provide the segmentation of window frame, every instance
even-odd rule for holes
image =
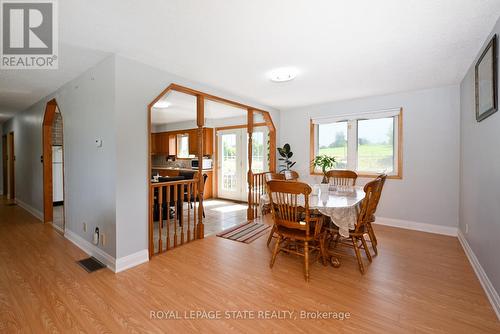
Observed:
[[[347,158],[348,162],[348,166],[357,166],[358,162],[358,154],[357,150],[358,146],[358,140],[357,136],[358,132],[358,121],[361,120],[369,119],[370,112],[365,114],[352,115],[347,119],[342,120],[348,122],[348,130],[347,134],[348,148],[348,153]],[[390,117],[398,117],[393,130],[397,130],[397,138],[394,138],[394,151],[396,156],[394,160],[397,165],[394,172],[388,175],[389,179],[403,179],[403,108],[400,108],[399,114]],[[314,170],[313,162],[318,150],[317,144],[319,140],[318,125],[314,123],[312,117],[310,120],[310,175],[322,175],[322,173]],[[369,178],[378,176],[380,174],[363,171],[358,171],[354,168],[359,177],[365,177]],[[348,147],[355,147],[355,149],[350,149]],[[372,119],[376,119],[379,117],[372,117]],[[355,128],[353,130],[352,128],[354,124]],[[339,119],[337,122],[343,121]],[[350,154],[349,152],[355,152]]]

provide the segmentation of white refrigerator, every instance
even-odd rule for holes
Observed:
[[[53,187],[53,202],[60,202],[64,200],[63,193],[63,146],[52,146],[52,165]]]

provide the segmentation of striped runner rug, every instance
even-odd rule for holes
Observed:
[[[270,226],[266,224],[255,222],[246,222],[223,231],[216,235],[217,236],[228,239],[245,243],[250,243],[257,239],[266,233]]]

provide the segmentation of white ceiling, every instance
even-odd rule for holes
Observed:
[[[500,14],[500,0],[359,0],[355,1],[257,0],[170,0],[129,1],[117,0],[59,0],[60,18],[60,39],[63,51],[69,45],[82,52],[61,52],[60,60],[65,65],[58,71],[0,73],[0,111],[22,109],[84,70],[93,62],[97,62],[103,54],[116,53],[191,79],[282,109],[330,101],[459,83]],[[270,82],[265,74],[274,67],[295,66],[302,71],[294,81],[279,84]]]
[[[161,98],[159,102],[168,102],[168,108],[157,108],[153,107],[151,115],[151,122],[156,125],[161,124],[168,124],[189,121],[195,121],[197,113],[196,106],[196,99],[194,96],[174,91],[171,91]],[[204,113],[205,115],[205,119],[220,119],[246,116],[247,114],[246,110],[244,109],[234,107],[224,104],[208,100],[206,100]]]

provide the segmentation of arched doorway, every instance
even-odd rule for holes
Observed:
[[[52,223],[55,228],[63,233],[65,229],[64,208],[64,166],[63,125],[62,115],[55,99],[47,102],[43,123],[43,159],[43,183],[44,205],[44,223]]]

